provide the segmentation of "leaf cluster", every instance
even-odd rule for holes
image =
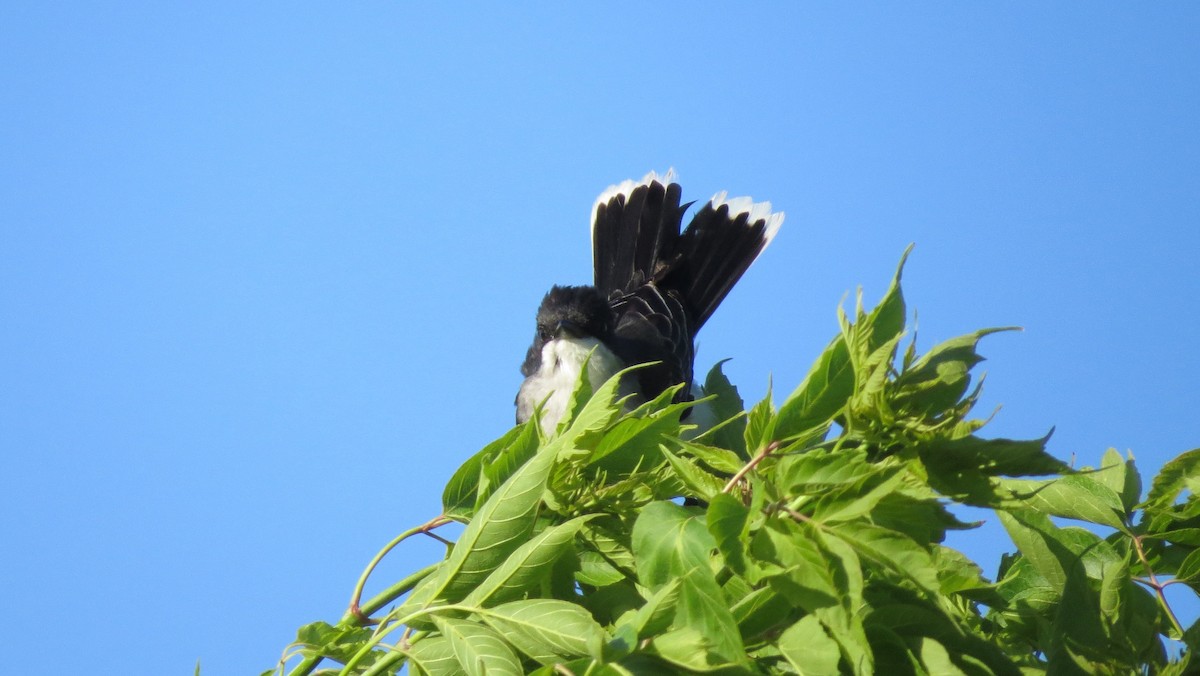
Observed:
[[[286,673],[394,674],[404,665],[414,674],[876,674],[1189,673],[1200,630],[1180,626],[1162,591],[1172,583],[1200,590],[1200,448],[1174,459],[1153,481],[1145,500],[1134,461],[1110,449],[1095,468],[1073,469],[1045,452],[1048,435],[1026,441],[979,437],[986,420],[971,417],[982,379],[972,383],[979,339],[1000,329],[979,330],[916,353],[898,272],[881,302],[868,312],[859,298],[852,316],[839,310],[839,330],[799,386],[776,407],[771,394],[748,409],[717,364],[704,383],[705,401],[722,422],[700,434],[688,421],[695,402],[673,403],[674,389],[641,404],[620,397],[619,376],[594,386],[584,376],[556,433],[546,436],[537,424],[521,424],[466,461],[445,486],[442,516],[399,537],[386,549],[452,520],[466,524],[443,558],[360,605],[361,579],[349,612],[337,624],[307,624],[276,671],[283,674],[292,656],[301,660]],[[973,528],[950,511],[956,504],[992,509],[1015,543],[993,582],[964,554],[943,544],[947,531]]]

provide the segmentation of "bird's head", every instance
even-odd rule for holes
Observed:
[[[592,337],[603,341],[612,333],[613,313],[607,301],[594,286],[554,286],[544,297],[537,314],[537,335],[542,343],[559,338],[575,338]]]

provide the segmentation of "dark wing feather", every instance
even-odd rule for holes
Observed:
[[[642,285],[633,292],[614,299],[610,304],[617,318],[610,348],[627,364],[658,363],[638,371],[639,390],[648,398],[656,396],[667,388],[682,383],[691,384],[693,363],[693,333],[689,328],[690,323],[683,302],[674,294],[663,294],[653,282]],[[691,399],[686,388],[677,399],[682,401]]]

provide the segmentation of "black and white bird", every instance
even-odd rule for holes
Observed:
[[[627,375],[621,393],[634,395],[634,401],[651,399],[673,385],[684,383],[677,400],[690,400],[698,394],[693,382],[694,341],[697,333],[738,280],[774,238],[784,218],[783,212],[772,212],[770,202],[753,202],[748,196],[730,199],[721,191],[697,210],[681,234],[681,219],[692,203],[680,204],[681,189],[671,170],[661,177],[652,171],[639,181],[628,180],[608,188],[596,199],[591,224],[594,276],[593,286],[553,286],[543,299],[536,315],[537,331],[520,371],[525,377],[516,399],[516,420],[523,423],[540,410],[542,428],[552,433],[563,415],[587,357],[589,381],[595,388],[626,366],[657,362]]]

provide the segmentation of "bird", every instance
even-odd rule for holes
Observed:
[[[551,286],[536,312],[536,332],[520,370],[524,378],[516,397],[516,421],[521,424],[540,414],[541,429],[551,435],[565,414],[585,362],[589,383],[595,388],[628,366],[647,365],[624,376],[618,392],[634,404],[655,398],[669,388],[682,384],[675,401],[692,401],[702,393],[692,379],[696,335],[743,274],[774,239],[784,219],[784,212],[773,212],[769,202],[754,202],[748,197],[727,198],[727,192],[719,192],[697,209],[681,233],[682,218],[694,203],[680,204],[682,190],[672,169],[661,176],[652,171],[638,181],[630,179],[611,186],[598,196],[591,213],[593,285]]]

